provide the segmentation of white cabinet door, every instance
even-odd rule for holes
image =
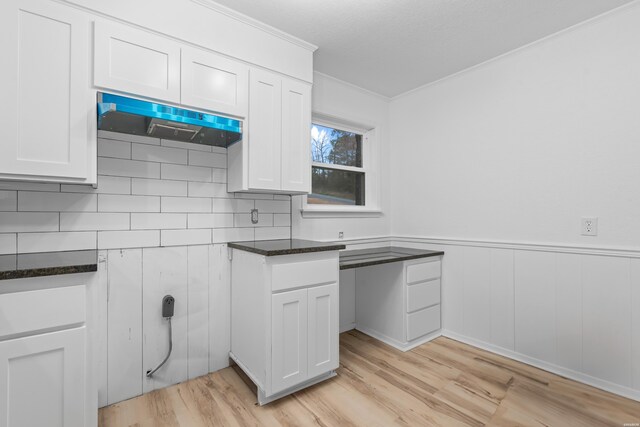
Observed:
[[[311,160],[310,140],[311,118],[311,85],[287,79],[283,79],[282,117],[282,190],[293,192],[310,192]]]
[[[0,342],[0,427],[18,426],[81,427],[85,425],[85,348],[86,342],[85,327],[15,339]]]
[[[135,29],[115,23],[98,20],[95,24],[94,75],[94,82],[95,86],[176,103],[180,103],[180,45],[170,40],[145,31]]]
[[[201,50],[187,47],[183,47],[181,61],[181,104],[189,106],[209,110],[243,118],[247,116],[248,104],[248,82],[249,70],[246,65],[223,57],[219,55]]]
[[[307,300],[307,290],[303,289],[272,295],[272,349],[271,394],[278,392],[303,382],[308,378],[308,364],[307,351],[308,347]]]
[[[338,316],[338,285],[333,284],[315,287],[308,289],[308,377],[312,378],[338,368],[339,362],[339,352],[338,341],[339,337]]]
[[[282,105],[281,78],[276,75],[260,70],[252,69],[250,73],[249,116],[248,146],[249,156],[249,189],[272,190],[281,190],[281,138],[282,134],[281,123]]]
[[[0,105],[0,128],[4,137],[0,147],[0,173],[3,178],[19,177],[54,181],[58,178],[67,178],[81,182],[89,178],[89,125],[91,108],[89,102],[89,55],[90,23],[86,15],[79,11],[50,1],[38,0],[5,0],[0,3],[0,49],[2,53],[2,66],[0,70],[0,91],[2,98]]]

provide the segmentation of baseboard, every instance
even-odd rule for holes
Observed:
[[[437,331],[430,334],[428,334],[409,343],[401,342],[392,338],[375,331],[368,328],[356,326],[355,329],[378,340],[399,350],[405,352],[441,336],[441,332]]]
[[[356,323],[354,322],[343,325],[340,325],[339,329],[339,333],[343,333],[351,330],[356,329]]]
[[[472,338],[447,330],[443,330],[441,335],[448,338],[506,357],[570,379],[602,390],[634,400],[640,401],[640,391],[636,390],[617,384],[590,376],[586,374],[562,367],[504,348]]]

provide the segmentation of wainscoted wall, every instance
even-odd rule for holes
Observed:
[[[266,194],[235,194],[226,192],[226,149],[106,132],[99,132],[98,189],[87,186],[14,182],[0,182],[0,254],[99,249],[99,340],[100,406],[113,403],[162,387],[228,366],[229,336],[229,263],[225,242],[239,240],[289,238],[291,234],[291,197]],[[174,350],[167,366],[150,380],[143,374],[164,358],[168,344],[167,322],[161,318],[161,299],[168,292],[177,299],[173,322]],[[253,207],[259,209],[259,224],[252,225],[249,212]]]
[[[640,253],[632,252],[561,247],[437,240],[408,237],[393,237],[393,244],[411,247],[444,250],[442,281],[443,326],[445,335],[631,398],[640,399],[640,273]]]

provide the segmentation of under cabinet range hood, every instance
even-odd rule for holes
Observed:
[[[98,129],[128,134],[139,135],[199,144],[223,147],[227,147],[242,138],[242,121],[160,104],[106,93],[98,93]]]

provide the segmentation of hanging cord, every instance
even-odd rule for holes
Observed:
[[[164,359],[155,369],[146,371],[146,377],[150,377],[157,371],[166,363],[170,356],[172,351],[172,334],[171,317],[167,317],[168,322],[169,338],[169,348],[168,353]]]

